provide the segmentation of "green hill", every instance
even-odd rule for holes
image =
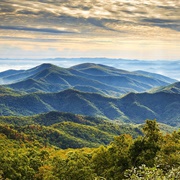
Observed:
[[[49,126],[36,125],[16,126],[5,124],[0,124],[0,179],[25,179],[32,180],[36,179],[71,180],[109,179],[145,179],[149,180],[156,179],[179,179],[179,169],[180,156],[179,152],[180,144],[180,131],[175,131],[170,134],[162,134],[155,120],[147,120],[145,124],[142,127],[143,134],[134,139],[130,134],[123,134],[115,137],[111,142],[106,145],[103,145],[109,140],[106,132],[97,130],[95,126],[87,126],[75,123],[69,121],[56,124]],[[38,115],[40,117],[53,117],[53,113],[57,117],[62,115],[57,112],[51,112],[50,114]],[[82,116],[72,115],[81,120],[87,117]],[[76,147],[90,146],[94,148],[78,148]],[[62,114],[65,118],[68,114]],[[138,128],[134,129],[135,130],[140,132]],[[84,141],[84,136],[88,140]],[[59,147],[66,148],[61,150]],[[102,144],[96,148],[93,147]],[[74,149],[67,147],[72,147],[73,145]],[[33,116],[32,119],[37,118]],[[111,127],[109,123],[108,127]]]
[[[142,134],[142,130],[143,125],[123,124],[118,122],[110,121],[105,119],[92,117],[88,116],[77,115],[69,113],[57,112],[48,112],[50,113],[41,114],[33,116],[25,116],[21,117],[11,116],[0,116],[0,133],[8,137],[8,139],[12,139],[18,142],[31,143],[36,144],[40,146],[48,146],[65,149],[70,148],[95,147],[102,145],[106,145],[110,143],[114,138],[116,136],[123,134],[129,134],[135,138],[136,137]],[[165,133],[170,133],[177,128],[160,123],[160,129]]]
[[[43,145],[47,145],[54,146],[65,149],[68,148],[93,147],[97,147],[100,145],[104,145],[108,144],[112,141],[114,137],[121,134],[128,133],[135,137],[142,134],[141,130],[136,127],[132,125],[125,125],[98,118],[84,116],[80,115],[76,115],[69,113],[53,112],[49,112],[51,113],[36,115],[37,116],[21,117],[10,116],[6,117],[0,117],[0,133],[4,134],[11,139],[26,141],[30,141],[34,142],[36,141]]]

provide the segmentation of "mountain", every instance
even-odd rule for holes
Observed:
[[[18,96],[14,96],[10,95],[6,96],[2,96],[0,99],[0,111],[1,115],[30,115],[42,113],[52,111],[57,111],[68,112],[76,114],[90,115],[91,116],[102,117],[113,120],[117,120],[121,122],[136,123],[143,123],[145,119],[157,119],[157,121],[166,124],[174,126],[180,126],[180,94],[174,93],[163,92],[151,93],[130,93],[120,98],[115,98],[104,96],[94,93],[86,93],[71,89],[56,93],[36,93]]]
[[[25,70],[15,70],[11,69],[3,72],[0,72],[0,78],[8,77],[9,76],[23,72]]]
[[[130,73],[130,72],[112,67],[100,64],[88,63],[84,63],[82,64],[76,65],[71,67],[71,68],[79,71],[84,72],[88,74],[95,75],[102,75],[100,76],[105,75],[103,76],[110,75],[117,75]]]
[[[82,64],[71,67],[72,68],[87,74],[91,76],[89,77],[92,78],[96,80],[98,80],[104,83],[114,85],[112,86],[117,86],[130,88],[134,87],[133,88],[138,91],[142,91],[146,89],[150,88],[154,86],[158,86],[168,83],[163,81],[158,78],[154,78],[153,76],[148,76],[136,73],[114,68],[114,67],[107,66],[99,64],[87,63],[83,63],[85,64]],[[175,82],[175,80],[172,80],[172,82]]]
[[[3,84],[8,84],[17,82],[29,77],[40,71],[42,71],[44,69],[48,68],[52,66],[51,64],[44,64],[40,65],[36,67],[32,68],[28,70],[8,70],[0,73],[0,82]]]
[[[86,63],[78,65],[69,68],[63,68],[50,64],[43,64],[34,68],[15,74],[11,76],[7,76],[2,78],[3,81],[9,81],[7,82],[15,81],[15,82],[5,86],[13,89],[28,92],[58,92],[69,88],[74,89],[80,90],[86,92],[94,92],[110,96],[119,96],[131,92],[143,92],[155,87],[168,85],[169,83],[164,76],[164,80],[160,75],[155,77],[143,75],[136,72],[132,72],[126,71],[103,65],[90,63]]]
[[[155,88],[149,91],[150,92],[155,93],[156,92],[160,92],[175,93],[180,94],[180,82],[175,82],[177,83],[169,84],[171,85],[161,87]]]
[[[39,91],[48,92],[56,92],[61,91],[65,89],[74,88],[79,85],[83,87],[88,86],[94,87],[101,91],[101,89],[106,92],[106,91],[111,92],[120,92],[122,88],[118,88],[111,86],[107,85],[92,79],[88,79],[77,75],[72,73],[67,69],[58,67],[53,65],[49,65],[49,67],[29,77],[29,78],[19,82],[8,85],[8,87],[12,88],[12,89],[24,91],[29,92],[35,92]]]

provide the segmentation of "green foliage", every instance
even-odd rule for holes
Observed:
[[[150,168],[143,164],[142,165],[136,168],[136,167],[125,171],[124,176],[125,176],[124,180],[126,179],[133,180],[176,180],[180,178],[180,167],[170,169],[168,172],[164,173],[163,170],[157,167],[152,167]]]
[[[40,142],[28,138],[42,137],[44,134],[44,138],[48,140],[49,136],[46,130],[50,133],[58,132],[60,127],[61,126],[65,126],[61,129],[66,131],[70,128],[72,130],[72,134],[76,134],[75,129],[73,129],[74,122],[67,122],[60,124],[56,124],[58,129],[54,130],[50,127],[35,125],[30,125],[19,127],[5,125],[1,125],[0,138],[0,179],[23,180],[72,180],[113,180],[128,179],[137,180],[141,179],[146,180],[175,180],[180,178],[179,170],[180,164],[180,131],[174,132],[170,134],[162,135],[159,130],[156,121],[147,120],[144,126],[144,136],[133,139],[131,135],[125,134],[115,137],[113,141],[108,145],[92,149],[88,148],[80,149],[70,149],[62,150],[51,147]],[[58,137],[52,137],[51,142]],[[30,135],[26,136],[22,132],[22,131]],[[89,126],[92,131],[94,127]],[[21,134],[19,131],[21,128]]]
[[[122,179],[123,175],[123,173],[119,173],[130,167],[129,150],[130,147],[132,143],[132,137],[129,135],[122,135],[117,137],[116,137],[112,143],[106,148],[102,146],[95,151],[93,156],[92,158],[92,162],[95,167],[95,171],[98,176],[100,177],[104,177],[108,179]]]
[[[160,149],[161,134],[160,134],[158,126],[155,120],[154,121],[150,120],[147,120],[146,123],[143,128],[144,133],[144,137],[141,137],[137,138],[132,146],[130,151],[132,160],[134,166],[138,166],[144,163],[145,164],[149,166],[153,166],[155,160],[156,154]]]

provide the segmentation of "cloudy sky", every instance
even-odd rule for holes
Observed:
[[[0,0],[0,58],[20,58],[75,57],[98,57],[119,58],[132,59],[155,60],[159,59],[164,60],[180,60],[180,0]]]

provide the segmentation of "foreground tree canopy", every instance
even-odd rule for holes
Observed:
[[[125,134],[115,137],[113,141],[109,145],[96,148],[70,149],[62,150],[51,146],[49,147],[37,141],[31,141],[25,137],[21,137],[21,134],[16,134],[20,138],[13,138],[11,134],[7,135],[0,133],[0,180],[28,180],[83,180],[107,180],[131,179],[136,180],[142,179],[153,180],[163,179],[171,180],[180,179],[179,170],[180,172],[180,131],[175,131],[172,133],[163,135],[160,131],[158,126],[155,120],[147,120],[143,128],[144,135],[133,139],[131,135]]]

